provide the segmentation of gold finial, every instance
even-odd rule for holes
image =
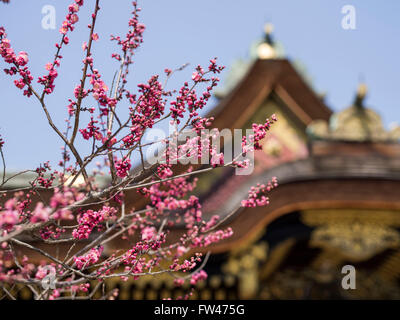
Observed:
[[[357,89],[357,93],[355,98],[354,105],[360,108],[363,108],[364,106],[364,100],[367,93],[367,87],[365,83],[361,82],[358,87]]]
[[[271,35],[273,31],[274,27],[271,23],[266,23],[264,26],[265,38],[263,42],[258,46],[257,50],[258,58],[261,59],[271,59],[276,58],[276,53]]]
[[[272,34],[272,33],[274,29],[274,27],[272,23],[266,23],[264,26],[264,30],[265,34],[269,35]]]
[[[364,83],[360,83],[357,89],[357,96],[361,98],[364,98],[366,96],[368,89],[366,84]]]
[[[270,45],[267,43],[263,43],[261,44],[260,44],[257,50],[258,57],[261,59],[272,59],[276,57],[276,53],[274,48]]]

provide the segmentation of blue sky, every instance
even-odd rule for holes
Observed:
[[[334,110],[342,109],[351,103],[361,74],[369,87],[367,104],[380,112],[386,125],[400,120],[399,96],[400,54],[400,1],[356,0],[306,0],[251,0],[247,1],[219,0],[190,1],[186,0],[153,0],[138,2],[142,8],[141,20],[147,27],[144,38],[144,43],[137,55],[130,79],[132,86],[145,81],[153,74],[162,73],[165,68],[174,68],[188,61],[193,68],[198,64],[207,64],[209,58],[217,56],[222,64],[228,66],[237,58],[246,58],[250,44],[261,37],[264,23],[270,21],[275,25],[274,38],[283,44],[288,58],[300,60],[306,67],[316,89],[327,94],[327,104]],[[24,98],[6,74],[0,73],[1,110],[0,133],[6,141],[5,151],[9,168],[16,169],[30,168],[46,160],[58,161],[61,142],[49,127],[36,100]],[[31,71],[36,77],[44,74],[44,66],[54,54],[54,44],[60,37],[58,29],[65,15],[67,5],[72,1],[56,0],[37,0],[25,1],[11,0],[10,5],[0,4],[0,25],[5,26],[15,51],[25,50],[29,53]],[[49,109],[57,123],[62,125],[66,115],[67,98],[72,97],[74,88],[80,78],[81,61],[84,56],[80,46],[87,38],[87,23],[95,1],[85,0],[85,5],[81,13],[77,29],[70,36],[70,43],[65,50],[55,93],[48,98]],[[104,79],[110,83],[117,66],[109,57],[116,47],[108,40],[110,34],[125,35],[131,8],[131,1],[120,0],[116,1],[102,0],[97,31],[101,37],[94,47],[95,66],[100,69]],[[45,30],[41,27],[42,7],[48,4],[56,6],[57,30]],[[348,3],[356,7],[356,30],[344,30],[341,26],[341,8]],[[191,75],[192,69],[188,68],[173,80],[170,88],[176,87]],[[4,69],[5,65],[1,60],[0,67]],[[207,107],[212,108],[213,102]]]

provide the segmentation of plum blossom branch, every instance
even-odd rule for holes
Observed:
[[[218,131],[200,137],[200,133],[212,125],[213,118],[199,116],[219,82],[218,74],[225,68],[217,64],[217,58],[210,59],[208,66],[195,66],[191,78],[176,90],[167,91],[166,86],[172,74],[185,68],[187,64],[175,70],[166,69],[164,76],[154,75],[144,82],[128,87],[129,66],[133,64],[135,54],[143,41],[145,26],[139,22],[140,8],[133,2],[133,10],[125,37],[111,36],[119,51],[112,54],[111,59],[119,63],[110,90],[92,55],[93,43],[101,37],[94,30],[98,24],[99,0],[96,0],[89,27],[89,40],[83,44],[84,55],[82,77],[74,90],[74,98],[68,100],[66,130],[60,129],[54,122],[45,99],[55,90],[63,47],[69,44],[69,36],[79,20],[78,13],[83,5],[84,0],[74,0],[68,7],[68,12],[60,28],[62,36],[53,59],[46,66],[47,73],[36,80],[44,89],[40,93],[33,86],[34,78],[28,66],[28,54],[24,51],[15,54],[4,28],[0,26],[0,54],[6,65],[5,74],[14,78],[14,84],[27,97],[34,96],[38,101],[50,126],[63,143],[62,158],[57,167],[45,162],[35,169],[27,171],[35,174],[28,186],[6,191],[6,184],[23,173],[6,176],[7,170],[3,149],[4,141],[0,136],[0,152],[3,164],[3,173],[0,194],[0,281],[5,297],[12,299],[14,295],[3,284],[27,286],[38,300],[91,299],[102,289],[101,299],[114,299],[118,294],[114,291],[105,292],[104,281],[111,278],[131,279],[135,280],[146,275],[170,274],[178,286],[187,280],[192,285],[207,278],[205,268],[210,255],[212,245],[231,236],[234,231],[225,223],[240,207],[221,219],[219,215],[204,219],[202,206],[195,192],[197,181],[196,175],[220,168],[245,168],[250,164],[241,158],[244,154],[260,149],[270,127],[277,120],[274,116],[260,124],[252,124],[253,134],[242,138],[240,152],[230,161],[224,161],[224,154],[205,142],[222,137]],[[161,151],[165,160],[146,166],[145,148],[157,144],[143,141],[145,134],[163,121],[169,121],[175,131],[161,140],[168,146]],[[267,193],[278,185],[275,178],[270,182],[253,187],[241,204],[241,208],[268,205]],[[175,162],[198,157],[205,155],[211,159],[208,167],[175,166]],[[143,205],[134,209],[128,200],[135,191]],[[188,130],[194,135],[179,143],[174,140]],[[121,241],[129,246],[111,250],[112,241]],[[88,149],[85,153],[76,147],[79,137]],[[99,184],[97,178],[106,175],[112,177],[103,185]],[[66,250],[54,253],[48,248],[62,246]],[[88,115],[89,123],[82,125],[83,115]],[[90,173],[88,168],[96,162],[96,169]],[[50,285],[46,281],[52,277],[54,281]],[[205,247],[207,252],[205,256],[200,253]],[[133,170],[135,163],[141,163]]]

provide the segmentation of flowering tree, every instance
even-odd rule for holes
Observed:
[[[96,0],[90,23],[88,41],[83,44],[84,55],[81,78],[67,104],[67,125],[64,131],[54,124],[46,99],[54,91],[62,58],[61,51],[69,42],[68,36],[79,22],[78,14],[84,0],[75,0],[68,8],[68,12],[60,29],[61,39],[57,44],[53,60],[45,65],[46,73],[35,80],[28,66],[28,54],[24,51],[15,54],[4,28],[0,26],[0,54],[6,65],[5,73],[14,79],[14,84],[27,98],[36,99],[55,134],[59,136],[64,147],[61,160],[54,170],[48,161],[31,172],[35,175],[28,187],[10,190],[7,184],[21,173],[7,175],[6,158],[3,151],[6,136],[0,137],[0,150],[3,167],[0,183],[0,281],[4,297],[15,299],[10,289],[16,285],[26,286],[32,291],[35,299],[77,299],[77,293],[84,294],[83,299],[91,299],[99,291],[103,299],[116,297],[117,291],[105,292],[103,285],[108,278],[117,277],[123,279],[166,273],[175,278],[176,286],[188,280],[193,285],[207,276],[203,269],[209,254],[203,256],[198,250],[233,235],[230,228],[220,229],[224,220],[215,215],[206,221],[203,217],[199,200],[192,192],[196,185],[196,174],[219,167],[245,168],[250,165],[246,155],[261,147],[260,142],[265,136],[275,118],[253,126],[253,134],[241,137],[239,154],[227,163],[224,154],[209,141],[219,138],[219,130],[206,133],[205,129],[211,126],[213,119],[200,116],[199,112],[206,104],[219,80],[216,76],[224,69],[213,58],[207,68],[196,67],[190,81],[185,83],[178,91],[168,91],[165,86],[168,79],[178,70],[165,70],[165,84],[157,74],[131,92],[126,79],[136,51],[142,42],[145,26],[138,21],[139,9],[134,1],[128,32],[124,37],[111,36],[119,50],[111,56],[119,66],[110,88],[104,82],[92,56],[93,45],[99,37],[95,28],[100,7]],[[265,194],[278,184],[274,179],[266,185],[259,185],[250,189],[248,198],[242,201],[242,206],[251,207],[268,204],[268,199]],[[161,121],[169,121],[174,130],[168,137],[147,144],[142,141],[145,134]],[[137,191],[139,196],[147,198],[147,206],[139,210],[125,210],[125,196],[128,190]],[[162,143],[159,161],[147,165],[145,149]],[[191,166],[175,166],[182,159],[196,159],[210,158],[209,165],[195,169]],[[105,251],[107,244],[118,237],[131,244],[129,250]],[[169,233],[177,224],[184,225],[184,230],[175,241],[168,238]],[[47,249],[49,245],[63,244],[68,250],[53,256]],[[87,152],[79,151],[76,145],[77,138],[87,142]],[[180,143],[175,139],[186,130],[193,134]],[[109,176],[107,185],[100,185],[97,178],[102,174]],[[29,257],[29,252],[41,255],[40,260]],[[91,165],[100,161],[99,168],[90,171]],[[195,93],[199,86],[206,87],[202,94]],[[41,197],[43,191],[51,194],[48,200]],[[130,170],[136,158],[138,164],[136,170]]]

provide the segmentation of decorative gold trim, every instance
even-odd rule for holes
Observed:
[[[362,210],[336,210],[328,209],[326,210],[310,210],[302,212],[301,219],[307,225],[317,227],[312,233],[310,243],[314,247],[336,249],[341,255],[352,261],[364,261],[389,248],[396,248],[400,247],[400,234],[395,228],[400,226],[400,212],[396,211]]]

